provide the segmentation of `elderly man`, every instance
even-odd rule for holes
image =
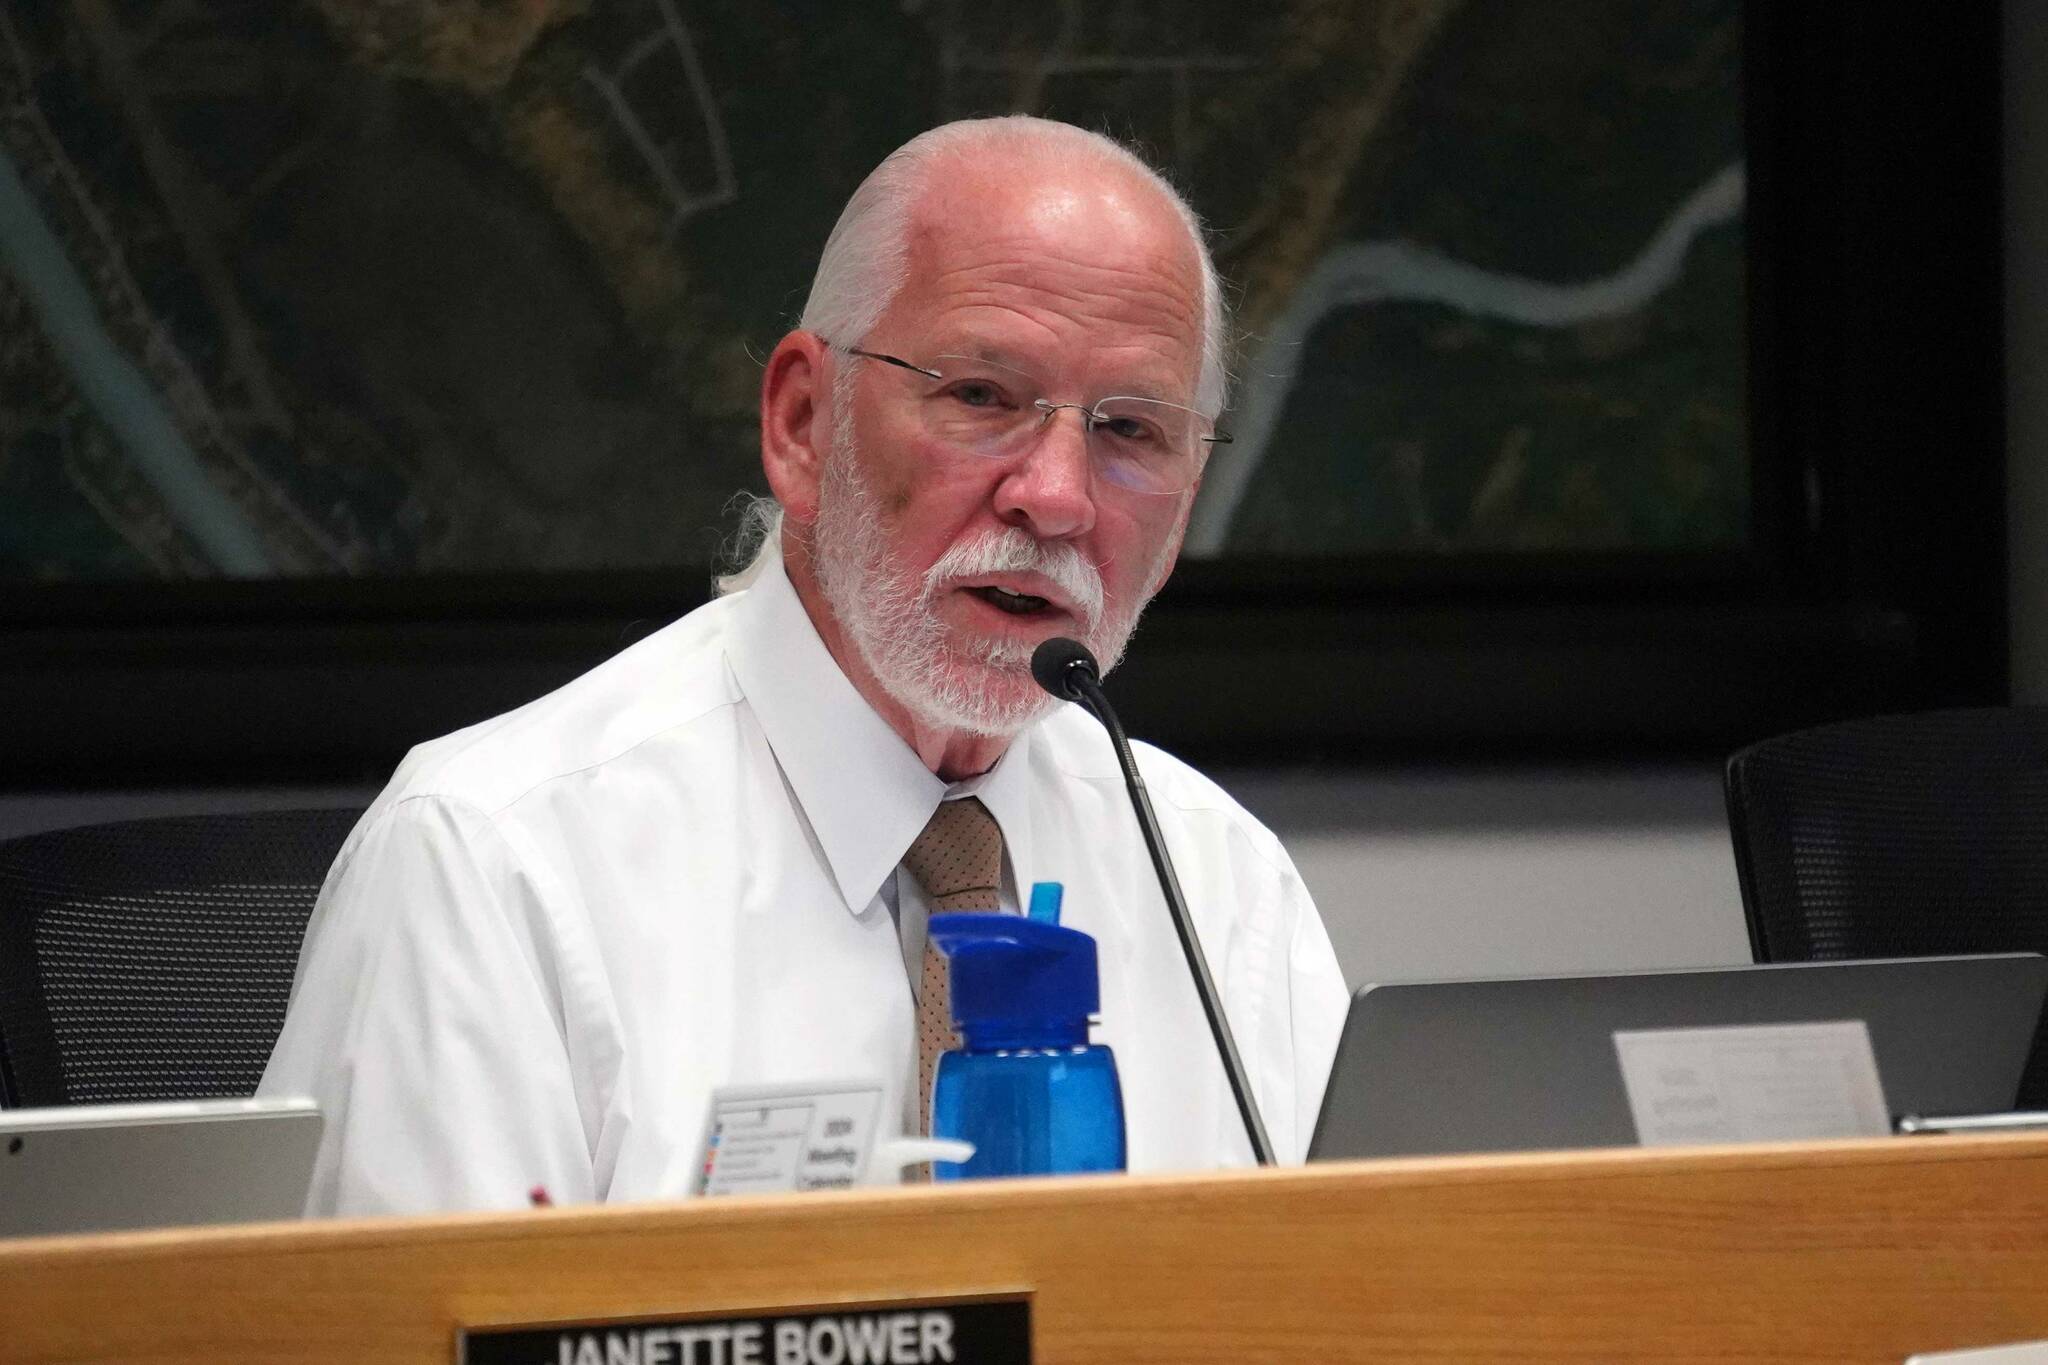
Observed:
[[[1099,941],[1103,1020],[1095,1035],[1119,1055],[1134,1170],[1246,1163],[1251,1153],[1103,733],[1092,719],[1037,689],[1027,663],[1042,639],[1071,634],[1111,665],[1173,564],[1223,393],[1221,294],[1194,216],[1157,175],[1111,141],[1061,124],[1014,117],[945,125],[906,144],[862,183],[828,241],[801,324],[768,357],[761,394],[762,460],[771,491],[759,552],[719,598],[540,701],[414,750],[343,848],[310,926],[289,1015],[262,1090],[315,1095],[330,1121],[310,1202],[314,1212],[516,1206],[539,1184],[561,1202],[684,1194],[711,1091],[719,1085],[880,1078],[909,1122],[917,1115],[928,915],[935,909],[1014,908],[1037,880],[1066,884],[1065,921]],[[1315,1117],[1346,1000],[1327,935],[1280,843],[1216,787],[1169,756],[1144,748],[1140,759],[1276,1149],[1298,1160]]]

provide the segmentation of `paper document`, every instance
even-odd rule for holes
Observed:
[[[697,1173],[696,1193],[713,1195],[769,1193],[779,1191],[849,1188],[859,1183],[865,1173],[882,1099],[880,1083],[854,1082],[816,1085],[724,1087],[714,1091]]]
[[[1649,1146],[1888,1135],[1890,1120],[1865,1022],[1850,1020],[1819,1023],[1618,1031],[1613,1036],[1639,1142]]]

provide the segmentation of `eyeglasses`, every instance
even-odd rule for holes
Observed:
[[[1178,494],[1194,486],[1209,446],[1234,440],[1193,408],[1157,399],[1126,395],[1104,397],[1092,405],[1055,402],[1043,396],[1043,384],[1027,374],[986,359],[950,354],[934,356],[930,366],[825,340],[827,345],[850,355],[883,363],[926,381],[916,384],[916,410],[927,434],[936,441],[985,458],[1004,459],[1019,454],[1061,409],[1080,412],[1096,471],[1107,485],[1129,492],[1159,495]]]

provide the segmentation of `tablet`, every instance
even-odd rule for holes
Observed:
[[[0,1111],[0,1236],[79,1233],[164,1226],[294,1219],[303,1214],[323,1122],[311,1099],[238,1099],[138,1104],[90,1105]]]
[[[1865,1024],[1891,1114],[1970,1114],[2012,1109],[2048,987],[2048,960],[2034,954],[1989,955],[1776,964],[1615,974],[1420,982],[1362,987],[1351,1005],[1308,1156],[1313,1159],[1633,1145],[1638,1138],[1613,1038],[1620,1031],[1855,1021]]]

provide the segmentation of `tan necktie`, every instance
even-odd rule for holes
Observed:
[[[999,910],[1003,843],[1001,831],[990,811],[975,797],[942,802],[901,861],[930,899],[933,913]],[[958,1042],[950,1011],[950,986],[946,960],[928,936],[923,955],[918,1014],[919,1050],[919,1132],[929,1133],[932,1081],[939,1056]]]

